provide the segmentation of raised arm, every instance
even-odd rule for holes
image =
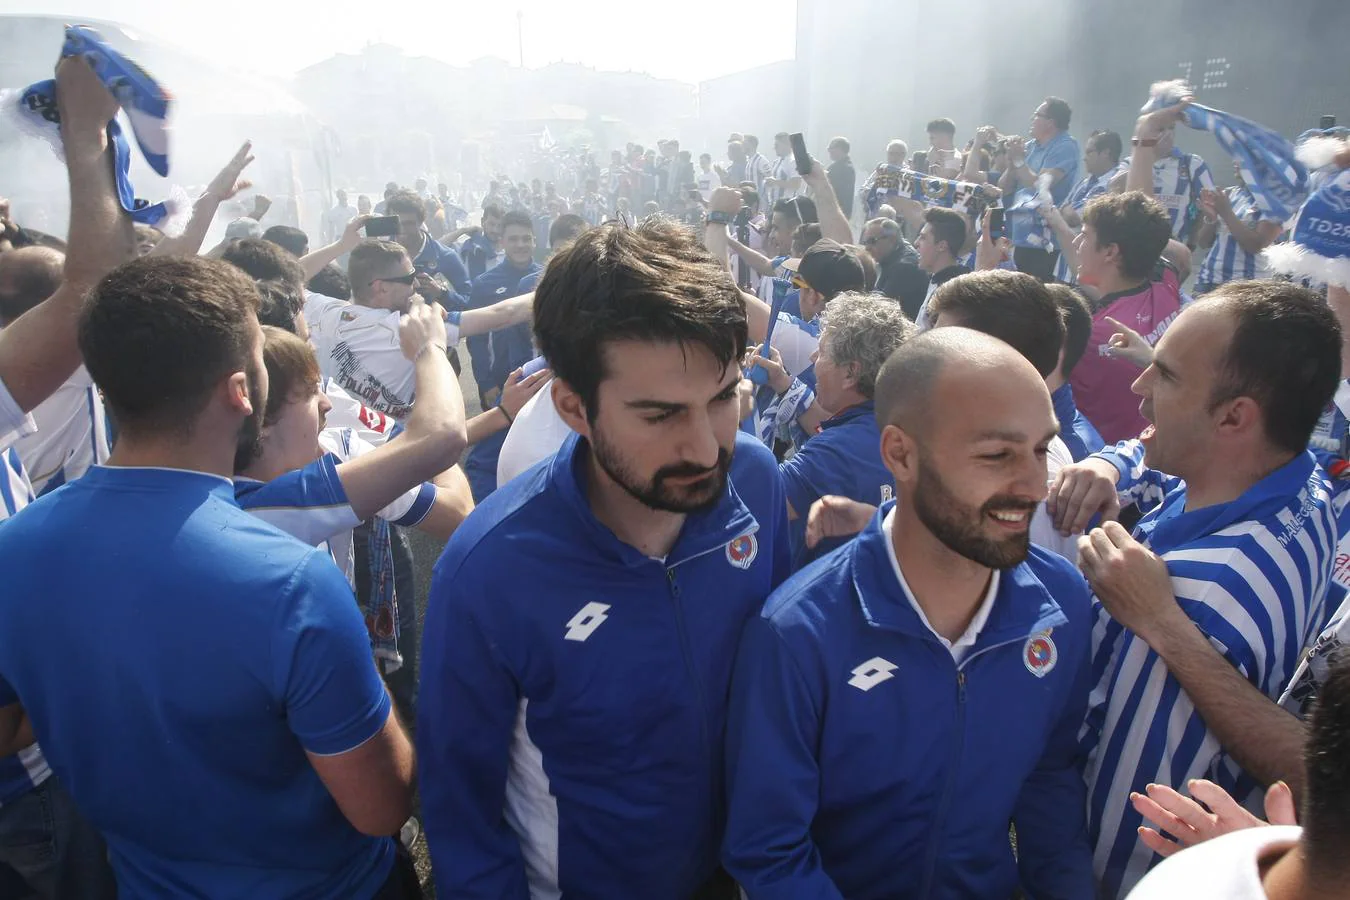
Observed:
[[[1179,121],[1184,110],[1191,103],[1191,98],[1187,97],[1175,105],[1141,115],[1136,122],[1131,160],[1124,190],[1131,191],[1138,190],[1150,197],[1154,196],[1153,166],[1157,159],[1156,146],[1165,129]]]
[[[121,208],[113,178],[113,162],[105,127],[118,111],[117,103],[82,57],[67,57],[57,66],[57,97],[70,191],[70,225],[63,280],[54,294],[0,331],[0,379],[21,409],[31,411],[61,386],[82,362],[76,336],[84,295],[108,272],[133,256],[134,238],[131,220]]]
[[[802,176],[814,193],[822,237],[847,245],[854,243],[851,226],[841,207],[825,170],[818,161],[813,161],[811,171]]]
[[[732,237],[728,236],[727,241],[730,248],[734,252],[757,273],[763,276],[773,276],[774,268],[773,261],[769,258],[747,246]]]
[[[336,241],[324,247],[312,251],[299,260],[307,282],[327,265],[355,248],[363,238],[360,231],[374,215],[362,215],[354,218],[348,222],[341,237]]]
[[[196,255],[200,250],[221,203],[232,198],[252,185],[250,181],[240,179],[241,172],[254,160],[251,142],[246,140],[235,155],[215,177],[194,205],[192,214],[182,234],[175,237],[166,237],[157,243],[149,255],[155,256],[172,255]]]

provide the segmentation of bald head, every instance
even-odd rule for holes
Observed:
[[[894,352],[881,368],[876,384],[875,407],[879,426],[896,425],[910,433],[922,433],[931,417],[930,410],[941,407],[955,416],[964,405],[960,398],[946,395],[971,391],[986,395],[994,390],[1023,389],[1045,393],[1044,382],[1038,372],[1023,356],[1002,340],[965,327],[947,327],[926,331],[910,339]]]
[[[0,324],[8,324],[55,293],[62,280],[64,256],[60,251],[44,246],[29,246],[0,254]]]

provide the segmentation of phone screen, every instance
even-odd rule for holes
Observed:
[[[397,216],[383,216],[370,219],[364,226],[366,237],[389,237],[396,236],[399,232],[399,220]]]
[[[789,137],[796,167],[799,175],[806,175],[812,168],[813,160],[806,148],[802,133],[793,133]]]
[[[990,209],[990,240],[993,241],[1006,236],[1005,209],[1001,207],[995,207]]]

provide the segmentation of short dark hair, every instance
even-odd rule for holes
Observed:
[[[300,229],[286,225],[275,225],[268,228],[262,235],[262,239],[278,245],[297,258],[305,255],[308,251],[309,239],[306,233]]]
[[[63,280],[64,257],[61,252],[48,247],[33,245],[0,253],[0,322],[10,323],[54,294]]]
[[[822,239],[822,230],[818,223],[799,224],[794,230],[792,236],[792,250],[795,256],[801,257],[809,248]]]
[[[1071,119],[1071,109],[1068,103],[1061,98],[1054,96],[1047,96],[1043,102],[1046,107],[1047,114],[1059,130],[1066,130],[1069,126]]]
[[[78,325],[78,343],[88,370],[103,394],[107,406],[123,431],[181,435],[189,432],[220,381],[236,371],[248,371],[259,299],[253,280],[228,262],[195,256],[149,257],[133,260],[108,273],[88,295]]]
[[[954,137],[956,130],[955,123],[949,118],[942,117],[933,120],[928,123],[926,127],[926,133],[944,133]]]
[[[851,149],[850,141],[847,138],[840,136],[836,136],[830,140],[828,147],[840,147],[846,155]]]
[[[650,218],[631,228],[610,222],[585,231],[553,258],[536,288],[534,307],[534,336],[553,371],[579,395],[592,422],[597,415],[599,387],[606,375],[605,344],[625,340],[704,346],[722,366],[737,366],[748,342],[748,328],[744,302],[729,274],[687,230],[663,218]]]
[[[1110,130],[1095,130],[1089,135],[1088,144],[1095,143],[1097,150],[1107,152],[1114,164],[1118,164],[1123,150],[1123,143],[1121,137],[1117,132]]]
[[[222,252],[221,259],[237,268],[255,280],[280,280],[295,284],[299,289],[304,283],[304,272],[295,256],[289,253],[276,243],[260,238],[247,238],[228,243]]]
[[[946,244],[952,257],[959,256],[967,238],[967,231],[965,222],[961,215],[953,210],[939,207],[931,207],[924,212],[924,220],[929,226],[935,243],[941,242]]]
[[[1002,270],[993,270],[961,275],[941,285],[929,299],[929,317],[932,322],[945,313],[957,320],[953,323],[1003,340],[1027,359],[1044,378],[1056,370],[1064,335],[1064,326],[1058,306],[1040,281],[1025,273]]]
[[[320,369],[315,353],[308,343],[289,330],[263,323],[263,355],[269,383],[268,394],[262,421],[263,426],[273,424],[289,403],[310,398],[319,389]],[[260,449],[256,434],[241,433],[235,452],[234,470],[237,475],[253,464]]]
[[[503,229],[510,226],[524,227],[533,234],[534,232],[534,222],[528,213],[522,210],[511,210],[502,217],[501,225]]]
[[[354,248],[349,258],[348,273],[353,298],[364,298],[368,293],[372,282],[399,260],[407,255],[403,247],[395,242],[369,239],[363,241]]]
[[[321,295],[342,300],[351,300],[351,286],[346,273],[335,263],[329,263],[317,272],[310,280],[307,285],[308,290]]]
[[[1211,403],[1217,405],[1240,396],[1251,397],[1261,409],[1266,436],[1272,445],[1291,454],[1305,449],[1315,426],[1334,395],[1340,378],[1341,331],[1333,313],[1317,293],[1291,283],[1267,280],[1227,282],[1200,302],[1223,303],[1235,318],[1235,328],[1222,359]]]
[[[1097,246],[1114,244],[1119,248],[1122,274],[1129,278],[1146,278],[1151,275],[1171,236],[1171,222],[1163,208],[1156,200],[1140,191],[1131,191],[1123,193],[1102,195],[1089,202],[1082,215],[1083,223],[1094,228]]]
[[[790,140],[790,134],[784,131],[780,131],[774,135],[774,141],[785,140]]]
[[[558,216],[550,226],[549,235],[549,248],[557,249],[573,239],[588,227],[588,223],[581,216],[570,213],[565,213]]]
[[[1063,358],[1061,365],[1061,375],[1067,379],[1084,354],[1090,340],[1093,321],[1091,310],[1085,298],[1070,286],[1058,282],[1045,285],[1060,311],[1064,326]]]
[[[502,207],[495,203],[485,203],[482,210],[481,220],[485,221],[489,218],[503,218],[505,214]],[[596,179],[588,179],[588,181],[593,181]]]
[[[801,224],[817,223],[819,218],[815,201],[809,198],[797,196],[780,199],[774,203],[771,209],[771,213],[781,213],[794,223],[794,227]]]
[[[295,320],[301,313],[304,302],[303,293],[297,291],[293,285],[281,280],[263,280],[255,282],[260,300],[258,312],[258,319],[261,324],[283,329],[290,332],[296,332]]]
[[[415,216],[419,223],[425,222],[426,216],[426,206],[419,194],[411,190],[403,189],[397,191],[390,195],[386,203],[386,214],[391,215],[397,215],[403,213]]]
[[[1304,828],[1302,840],[1306,847],[1309,865],[1317,871],[1340,871],[1344,866],[1346,842],[1350,837],[1350,768],[1345,764],[1350,755],[1350,654],[1340,652],[1332,654],[1329,670],[1311,711],[1309,732],[1303,755],[1307,782],[1301,808]]]

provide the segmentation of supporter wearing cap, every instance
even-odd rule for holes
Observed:
[[[576,432],[556,455],[498,490],[456,532],[435,570],[425,628],[418,719],[423,814],[441,892],[523,898],[531,893],[686,899],[716,875],[721,826],[722,736],[734,646],[742,625],[788,570],[785,499],[771,453],[751,437],[738,437],[740,362],[746,343],[745,307],[728,273],[686,230],[650,219],[631,230],[611,223],[584,233],[552,260],[538,288],[534,334],[557,375],[550,390],[565,421]],[[723,878],[716,897],[735,891]]]
[[[1209,778],[1245,802],[1256,784],[1248,760],[1263,758],[1268,747],[1238,701],[1256,692],[1278,698],[1299,664],[1300,653],[1325,623],[1337,533],[1329,483],[1307,447],[1314,427],[1337,387],[1342,339],[1336,319],[1318,295],[1292,284],[1232,281],[1184,309],[1158,342],[1147,367],[1133,385],[1149,425],[1142,434],[1062,470],[1050,496],[1055,523],[1065,533],[1081,532],[1095,514],[1112,519],[1121,502],[1138,502],[1145,513],[1132,534],[1110,520],[1079,541],[1079,561],[1102,606],[1092,646],[1097,685],[1084,739],[1088,751],[1089,825],[1095,845],[1095,871],[1107,896],[1126,893],[1157,858],[1138,838],[1139,814],[1130,807],[1130,795],[1153,783],[1184,784],[1194,778]]]
[[[259,425],[268,387],[253,281],[225,262],[188,257],[149,257],[126,264],[103,279],[86,300],[80,323],[80,348],[120,430],[110,462],[28,507],[0,536],[0,554],[13,587],[1,636],[5,694],[22,699],[52,766],[88,818],[105,835],[123,896],[154,895],[167,886],[198,896],[371,896],[411,872],[395,865],[395,833],[411,812],[413,753],[372,662],[369,640],[345,579],[329,558],[238,509],[229,478],[238,437]],[[71,537],[85,532],[99,522],[100,540],[83,544],[79,566],[68,565]],[[33,604],[17,600],[40,595],[60,602]]]
[[[740,642],[728,721],[728,824],[722,859],[749,897],[1013,896],[1088,897],[1093,895],[1078,744],[1089,687],[1088,650],[1092,620],[1087,587],[1069,562],[1028,544],[1031,513],[1046,493],[1045,447],[1058,431],[1045,383],[1029,362],[1001,341],[961,328],[942,328],[907,340],[882,368],[876,390],[880,453],[898,488],[860,537],[797,573],[750,619]],[[1009,822],[1017,829],[1016,858],[1007,838]]]

